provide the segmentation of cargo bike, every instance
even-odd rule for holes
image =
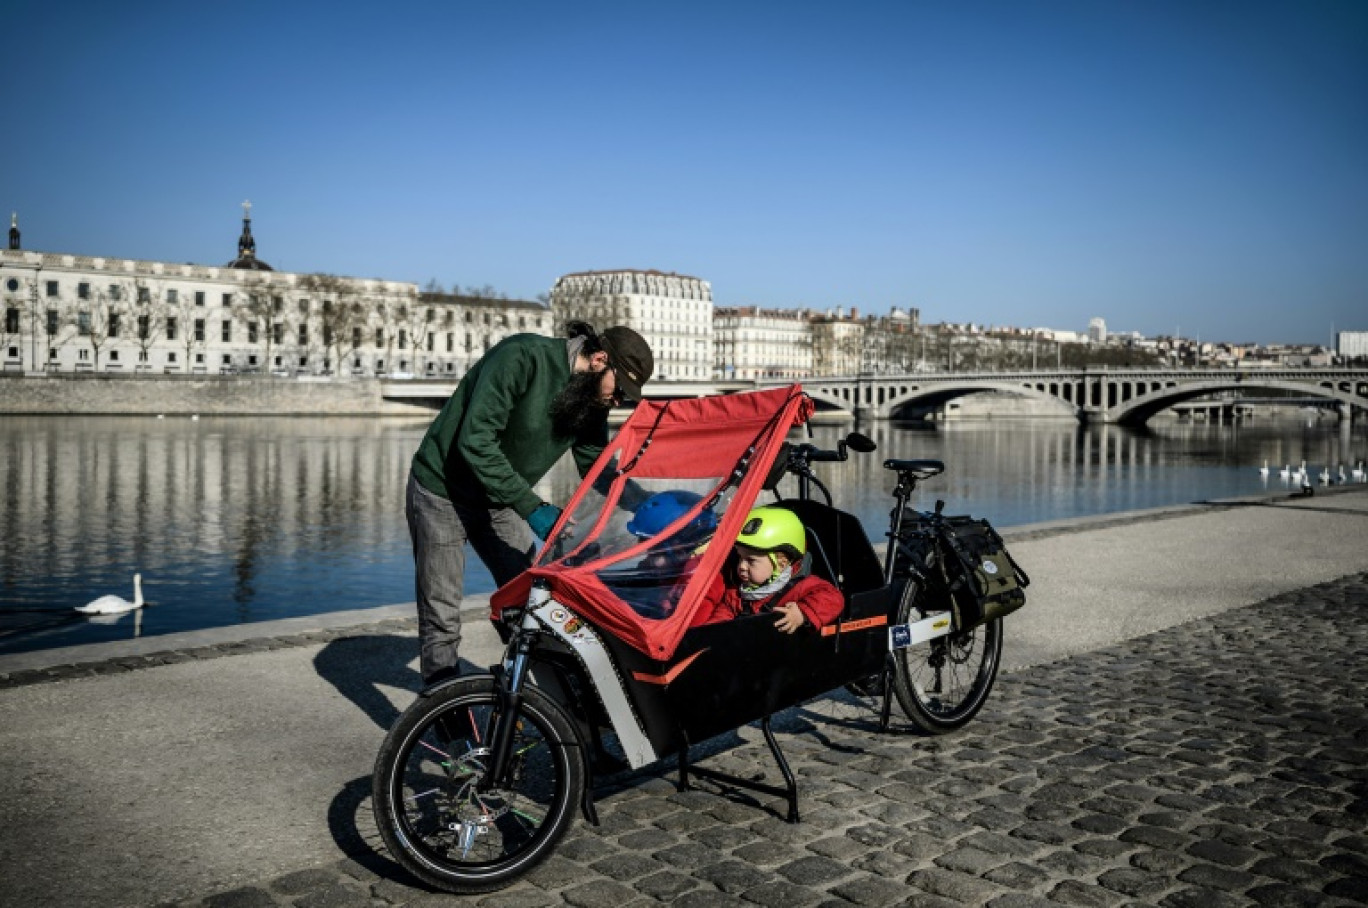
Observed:
[[[786,440],[813,413],[814,403],[797,386],[694,400],[641,402],[585,478],[532,568],[491,597],[491,618],[507,646],[500,665],[424,689],[389,731],[376,760],[372,802],[381,838],[398,863],[431,887],[459,893],[487,892],[510,884],[550,854],[577,811],[597,826],[593,779],[608,762],[637,768],[674,757],[680,789],[699,776],[784,799],[789,822],[799,821],[798,787],[770,725],[774,713],[844,687],[874,700],[881,730],[888,730],[893,700],[920,731],[936,735],[960,728],[978,713],[993,686],[1002,650],[1002,616],[1022,605],[1028,579],[986,521],[915,510],[909,504],[918,483],[943,471],[939,460],[885,460],[895,479],[887,548],[881,559],[856,518],[834,507],[812,464],[873,452],[874,442],[852,432],[831,451]],[[807,528],[806,567],[842,590],[845,611],[829,627],[777,633],[772,612],[699,625],[704,592],[722,570],[753,504],[790,508]],[[731,775],[690,761],[691,747],[757,721],[784,783],[780,786]]]

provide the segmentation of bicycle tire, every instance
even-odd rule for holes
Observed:
[[[474,784],[482,777],[488,749],[483,746],[497,712],[498,694],[492,677],[463,678],[415,701],[389,731],[378,754],[372,778],[373,808],[378,829],[389,852],[405,869],[429,886],[457,894],[476,894],[504,888],[546,858],[569,825],[586,783],[584,756],[571,721],[557,705],[534,687],[523,692],[513,750],[512,784],[506,789],[478,791]]]
[[[1001,619],[980,625],[973,630],[957,632],[910,647],[894,650],[893,692],[903,711],[913,723],[926,733],[940,735],[959,729],[969,722],[982,708],[994,683],[1000,664],[1003,635]],[[926,585],[912,578],[905,587],[899,604],[897,622],[914,623],[931,611],[949,611],[949,603],[937,603]]]

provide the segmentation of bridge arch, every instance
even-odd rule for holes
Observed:
[[[1009,382],[975,380],[959,383],[943,383],[924,386],[917,386],[911,383],[879,402],[876,415],[881,418],[895,418],[918,406],[937,407],[955,399],[985,393],[1000,393],[1043,401],[1060,410],[1062,415],[1078,415],[1077,408],[1058,394],[1030,386]]]
[[[1272,391],[1315,397],[1368,412],[1368,371],[1339,369],[1282,369],[1265,371],[1222,369],[1081,369],[1003,373],[955,373],[867,374],[812,379],[803,382],[804,388],[817,399],[861,418],[885,419],[894,417],[919,404],[931,407],[970,394],[997,392],[1048,401],[1062,413],[1069,413],[1082,420],[1109,423],[1142,424],[1160,411],[1189,400],[1231,391]]]
[[[1323,381],[1316,384],[1246,375],[1234,375],[1166,387],[1105,409],[1105,421],[1129,425],[1142,425],[1158,412],[1185,401],[1229,391],[1272,390],[1289,392],[1296,396],[1316,396],[1348,405],[1362,407],[1368,406],[1368,383]]]

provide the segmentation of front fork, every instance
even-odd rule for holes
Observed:
[[[497,712],[488,733],[490,755],[485,772],[475,787],[480,791],[511,787],[514,767],[513,742],[520,718],[524,687],[527,682],[531,658],[541,628],[533,612],[550,600],[550,589],[540,581],[535,583],[517,629],[510,641],[503,664],[492,667],[498,704]],[[581,809],[587,821],[596,826],[599,822],[593,799],[592,785],[584,785],[581,792]],[[559,746],[586,747],[582,740],[555,743]]]
[[[489,732],[490,759],[477,788],[484,790],[508,786],[511,782],[513,741],[519,720],[523,689],[526,682],[531,654],[534,648],[539,626],[533,610],[549,599],[551,593],[545,585],[539,583],[534,586],[520,623],[510,643],[504,664],[493,668],[498,700],[498,708],[492,728]]]

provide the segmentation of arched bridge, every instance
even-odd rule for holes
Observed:
[[[1084,421],[1140,425],[1160,411],[1184,401],[1230,392],[1289,392],[1298,397],[1317,397],[1337,402],[1346,415],[1355,407],[1368,411],[1368,370],[1336,368],[1237,369],[1119,369],[1085,368],[1070,370],[889,375],[872,374],[802,380],[803,386],[813,397],[863,418],[888,419],[939,406],[957,397],[986,392],[999,392],[1043,400]]]
[[[977,393],[998,392],[1039,399],[1083,421],[1140,425],[1160,411],[1185,401],[1234,391],[1248,396],[1267,396],[1265,392],[1288,392],[1297,397],[1316,397],[1338,403],[1346,414],[1354,407],[1368,411],[1368,369],[1305,368],[1301,369],[1116,369],[1086,368],[1079,369],[1010,372],[882,374],[797,379],[816,400],[864,419],[892,419],[939,407],[949,400]],[[646,396],[655,399],[694,397],[792,384],[793,380],[650,382],[645,387]],[[385,398],[438,409],[458,384],[452,380],[383,380],[380,391]]]

